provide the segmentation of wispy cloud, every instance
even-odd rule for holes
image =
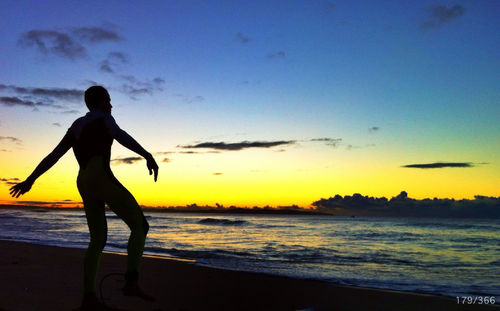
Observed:
[[[286,57],[286,53],[284,51],[280,50],[281,51],[272,52],[267,55],[267,58],[270,59],[274,60],[277,59],[284,59]]]
[[[437,168],[445,168],[449,167],[458,168],[467,168],[474,167],[473,163],[469,162],[434,162],[436,163],[416,164],[410,164],[402,166],[402,167],[407,168],[430,169]]]
[[[56,88],[23,87],[15,85],[0,84],[0,91],[15,93],[15,94],[20,95],[32,96],[42,103],[51,103],[57,100],[61,101],[80,102],[83,100],[84,91],[76,89]]]
[[[217,176],[223,175],[223,173],[219,172],[215,172],[211,174]]]
[[[428,19],[421,23],[420,28],[423,30],[441,27],[444,24],[454,19],[456,19],[464,15],[465,11],[464,7],[460,5],[454,5],[449,8],[445,6],[434,6],[428,9]]]
[[[28,100],[24,100],[18,97],[15,97],[3,96],[1,97],[0,98],[0,104],[6,106],[12,107],[15,106],[19,106],[34,107],[42,103],[36,103]]]
[[[177,147],[190,149],[193,148],[206,148],[218,150],[228,150],[233,151],[246,149],[251,148],[268,148],[277,146],[294,144],[296,142],[291,140],[292,141],[269,141],[271,142],[257,141],[254,142],[244,141],[236,143],[214,142],[205,142],[194,145],[189,145],[179,146]]]
[[[22,34],[18,40],[18,46],[25,48],[33,48],[37,51],[45,55],[53,55],[73,60],[87,57],[87,49],[85,46],[86,43],[94,44],[109,41],[118,41],[123,40],[121,36],[113,30],[100,27],[80,27],[67,31],[63,31],[40,29],[31,30]]]
[[[106,29],[101,27],[79,27],[72,30],[72,34],[77,38],[82,41],[95,44],[95,43],[99,43],[108,41],[112,41],[114,42],[124,40],[116,31],[110,29]]]
[[[206,99],[204,97],[200,95],[192,96],[182,94],[176,93],[178,94],[174,94],[174,96],[179,98],[183,100],[182,101],[189,104],[193,103],[200,102],[204,101]]]
[[[20,139],[15,137],[9,136],[0,136],[0,141],[2,140],[11,142],[19,145],[22,144],[23,141]]]
[[[136,96],[147,94],[151,96],[154,92],[163,90],[162,86],[165,82],[161,77],[157,77],[150,81],[143,81],[139,79],[132,75],[118,75],[117,77],[125,81],[118,90],[119,91],[130,96],[130,98],[136,100]]]
[[[61,127],[61,124],[57,122],[51,124],[58,127]]]
[[[381,129],[377,126],[373,126],[369,128],[368,131],[372,133],[372,132],[376,132],[380,130]]]
[[[14,185],[20,182],[20,179],[18,178],[0,178],[0,182],[6,185]]]
[[[240,32],[238,32],[235,36],[234,40],[239,43],[244,44],[246,44],[251,41],[250,37]]]
[[[138,161],[143,160],[143,158],[141,157],[126,157],[124,158],[116,158],[111,160],[112,164],[132,164]]]
[[[108,53],[107,58],[101,61],[100,64],[100,71],[110,73],[116,72],[115,71],[114,67],[129,63],[128,57],[123,53],[121,52],[112,52]]]
[[[336,5],[334,3],[327,1],[329,2],[324,3],[323,6],[323,10],[325,14],[327,14],[337,9]]]
[[[33,48],[45,55],[52,54],[66,58],[71,59],[83,58],[87,57],[86,48],[72,38],[68,34],[52,30],[32,30],[22,34],[18,41],[18,45],[24,48]]]
[[[171,159],[167,158],[163,158],[162,162],[167,163],[171,162]]]
[[[377,145],[373,144],[357,145],[347,144],[346,147],[347,150],[358,149],[365,148],[374,147]]]
[[[324,142],[326,146],[327,145],[336,148],[334,147],[338,147],[342,142],[342,139],[340,138],[315,138],[310,140],[312,142]]]
[[[67,114],[76,114],[81,112],[77,110],[67,110],[60,113]]]

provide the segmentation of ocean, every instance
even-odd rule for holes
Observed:
[[[339,284],[451,296],[496,296],[500,301],[500,220],[473,219],[392,218],[323,216],[317,215],[266,215],[166,213],[151,212],[146,214],[150,227],[145,250],[148,254],[186,258],[196,260],[195,264],[218,268],[322,280]],[[0,209],[0,239],[26,242],[36,244],[86,248],[89,237],[84,211],[30,210]],[[108,223],[108,242],[105,250],[125,252],[129,231],[125,224],[110,211],[107,215]]]

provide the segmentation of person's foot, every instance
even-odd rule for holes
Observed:
[[[157,300],[154,297],[147,294],[140,288],[137,282],[138,281],[127,281],[125,285],[122,290],[123,294],[126,296],[135,296],[147,301],[153,301]]]

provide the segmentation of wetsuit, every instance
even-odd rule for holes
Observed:
[[[63,140],[72,147],[80,168],[77,180],[78,189],[83,201],[90,234],[90,242],[84,258],[84,292],[89,293],[95,292],[96,278],[101,256],[107,237],[107,224],[105,214],[105,203],[119,217],[132,229],[127,248],[128,253],[126,279],[132,281],[137,280],[141,257],[144,249],[146,235],[149,227],[140,207],[132,195],[115,177],[110,168],[110,158],[111,148],[114,138],[120,138],[120,142],[131,137],[119,128],[111,115],[100,110],[92,110],[83,117],[76,120],[68,130]]]

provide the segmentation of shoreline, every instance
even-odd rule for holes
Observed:
[[[124,273],[126,256],[106,251],[102,257],[98,283],[102,282],[104,295],[108,305],[121,310],[420,310],[424,308],[430,310],[500,310],[500,306],[457,304],[455,299],[443,296],[341,285],[319,280],[299,279],[289,277],[211,268],[193,264],[182,258],[167,258],[160,256],[144,256],[141,273],[140,282],[146,291],[156,297],[157,301],[153,303],[145,302],[140,299],[122,296],[120,290],[123,283],[121,276],[105,277],[111,273]],[[3,278],[0,293],[0,310],[75,310],[81,301],[82,281],[82,266],[84,249],[40,245],[0,240],[0,274]]]

